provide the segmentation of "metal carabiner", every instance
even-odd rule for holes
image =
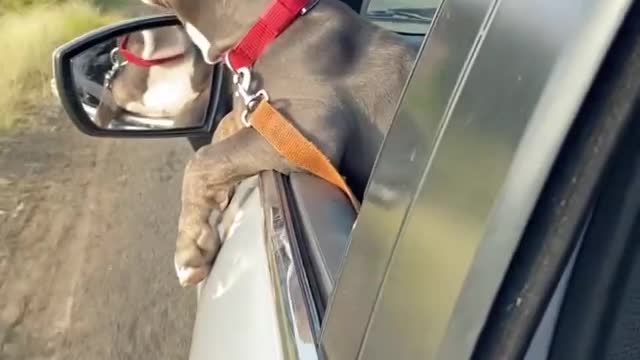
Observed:
[[[226,64],[233,73],[233,83],[236,87],[234,94],[241,98],[244,109],[241,115],[241,121],[245,127],[251,127],[251,124],[249,120],[249,116],[257,107],[261,100],[269,101],[268,93],[263,88],[255,93],[251,93],[249,89],[251,85],[251,72],[249,68],[245,67],[241,68],[236,71],[231,65],[227,54],[225,58]]]
[[[251,74],[249,68],[240,68],[233,76],[233,82],[236,88],[235,95],[241,98],[243,103],[246,108],[253,94],[249,94],[249,88],[251,84]]]
[[[104,86],[110,89],[112,84],[113,80],[121,68],[128,64],[127,60],[122,60],[117,57],[120,48],[116,47],[111,50],[110,55],[110,59],[112,64],[112,68],[105,74],[104,79]]]
[[[248,117],[253,113],[262,100],[269,102],[269,97],[266,91],[263,89],[251,96],[251,97],[246,105],[244,110],[241,116],[241,121],[245,127],[252,127],[251,123]]]

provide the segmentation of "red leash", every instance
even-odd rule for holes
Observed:
[[[295,20],[310,9],[305,7],[310,4],[308,0],[274,0],[243,38],[227,54],[226,63],[235,73],[242,68],[250,68],[262,54],[268,45],[288,27]]]
[[[235,73],[242,68],[248,68],[252,66],[262,54],[268,45],[287,28],[290,24],[316,4],[317,0],[309,2],[308,0],[274,0],[243,38],[230,50],[226,54],[226,60],[227,64]],[[178,59],[185,55],[181,54],[171,57],[151,60],[142,58],[127,49],[127,45],[129,40],[129,35],[126,35],[123,39],[119,46],[120,54],[130,63],[143,67],[150,67]]]
[[[172,61],[176,60],[184,56],[184,54],[180,54],[173,56],[165,58],[155,59],[145,59],[138,56],[126,48],[129,40],[129,35],[124,36],[124,37],[119,45],[119,51],[123,58],[128,62],[141,67],[150,67],[163,64]]]

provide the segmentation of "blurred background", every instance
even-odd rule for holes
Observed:
[[[179,287],[173,271],[173,253],[179,207],[180,186],[183,167],[192,151],[186,140],[99,139],[87,137],[74,128],[59,106],[51,91],[51,53],[58,46],[90,30],[124,18],[141,15],[149,11],[139,1],[91,0],[50,1],[36,0],[0,0],[0,359],[187,359],[195,308],[195,292]]]

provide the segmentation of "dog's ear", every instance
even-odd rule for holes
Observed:
[[[107,129],[110,123],[110,122],[122,113],[122,109],[115,103],[113,96],[110,91],[104,90],[102,96],[102,97],[97,107],[94,121],[99,127]]]

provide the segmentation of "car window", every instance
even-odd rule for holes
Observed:
[[[433,19],[437,9],[443,0],[365,0],[363,14],[375,23],[392,31],[404,34],[424,35],[428,30]]]

